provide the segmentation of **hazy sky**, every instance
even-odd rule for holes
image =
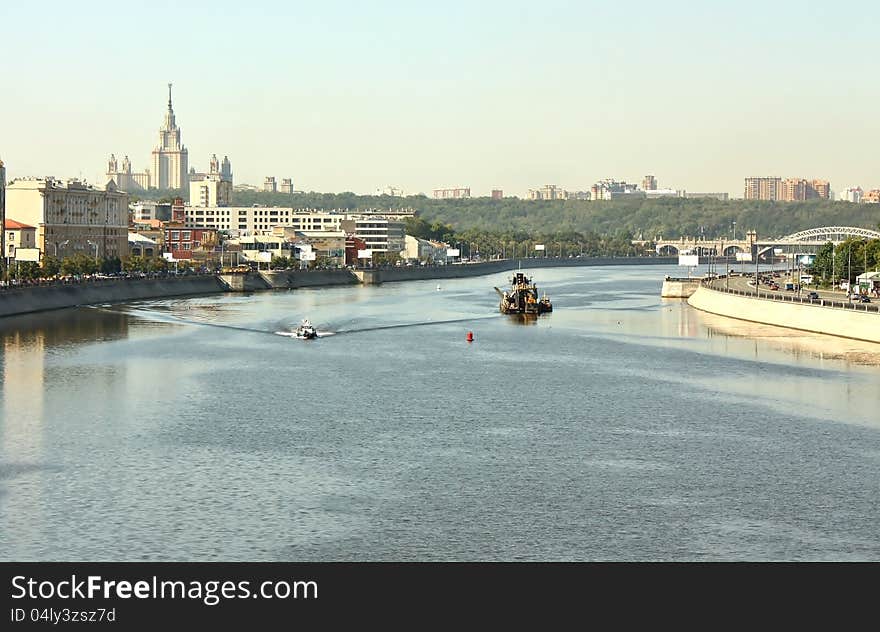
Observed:
[[[0,35],[4,66],[0,103],[0,153],[11,175],[82,176],[94,182],[105,171],[108,154],[128,154],[136,171],[147,167],[166,104],[166,83],[173,82],[175,111],[192,167],[205,171],[211,153],[230,156],[237,183],[261,184],[263,176],[292,177],[297,190],[370,192],[389,184],[411,193],[449,186],[470,186],[474,195],[486,195],[493,186],[518,195],[547,183],[580,190],[607,176],[637,182],[650,172],[665,186],[696,191],[727,191],[741,197],[745,175],[826,177],[837,192],[847,186],[880,187],[877,64],[880,54],[878,4],[866,1],[576,1],[304,2],[288,1],[14,2],[0,1]]]

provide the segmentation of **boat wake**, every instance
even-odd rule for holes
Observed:
[[[140,309],[136,308],[110,309],[97,306],[87,306],[93,309],[109,312],[129,315],[156,322],[162,322],[170,324],[191,325],[269,335],[274,335],[291,338],[296,338],[296,330],[259,329],[252,327],[239,326],[199,320],[182,318],[159,310]],[[487,319],[498,318],[498,314],[482,315],[464,318],[392,324],[340,329],[334,331],[318,330],[317,337],[322,338],[340,335],[345,335],[393,329],[463,323]],[[280,323],[276,323],[274,327],[285,326]]]
[[[297,337],[295,331],[275,331],[274,334],[281,336],[293,338]],[[317,330],[317,337],[320,338],[336,335],[337,332]]]

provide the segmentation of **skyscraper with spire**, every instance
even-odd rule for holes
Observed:
[[[188,152],[181,140],[181,131],[177,125],[172,105],[171,83],[168,83],[168,105],[163,124],[159,131],[159,143],[152,153],[151,187],[162,189],[187,189],[189,181],[188,172]]]

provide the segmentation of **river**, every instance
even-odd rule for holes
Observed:
[[[72,309],[0,320],[0,560],[269,560],[880,560],[880,346],[744,323],[694,311],[682,301],[658,298],[663,275],[680,273],[675,267],[540,268],[529,272],[554,301],[554,312],[528,325],[498,314],[494,286],[506,286],[506,275],[433,281],[213,296]],[[305,316],[327,335],[310,342],[283,337]]]

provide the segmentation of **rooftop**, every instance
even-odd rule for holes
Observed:
[[[8,218],[6,218],[4,224],[4,228],[7,230],[30,229],[35,229],[34,226],[27,225]]]

